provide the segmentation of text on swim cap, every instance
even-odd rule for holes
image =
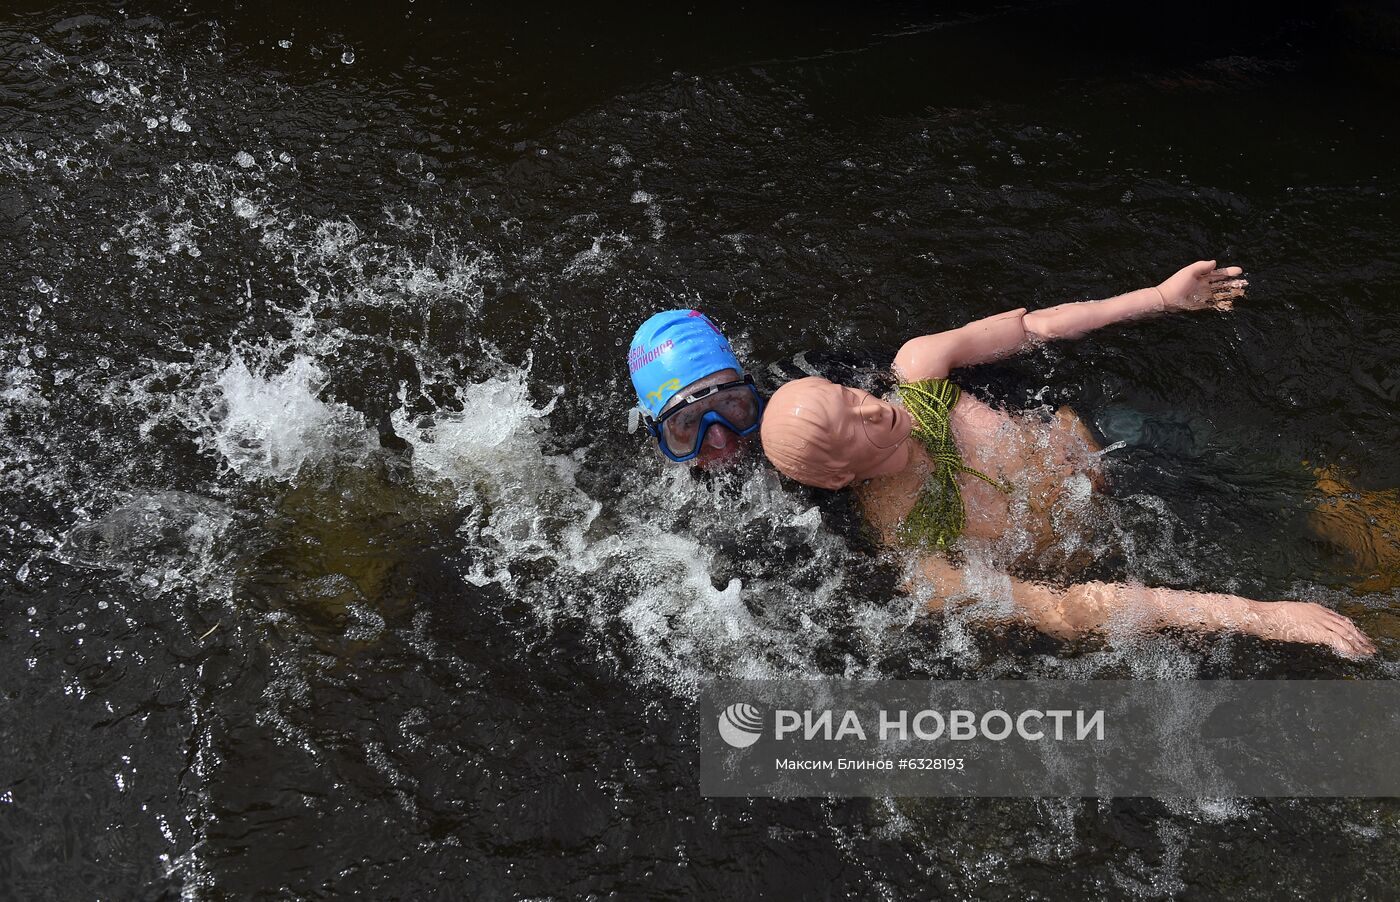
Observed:
[[[629,373],[634,373],[642,367],[654,361],[659,355],[673,347],[672,339],[668,339],[655,348],[647,351],[643,345],[633,346],[629,351],[628,357]]]

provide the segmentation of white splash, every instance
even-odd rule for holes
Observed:
[[[205,435],[230,467],[244,479],[290,480],[310,457],[337,446],[359,448],[367,446],[367,432],[358,414],[343,404],[324,402],[318,397],[326,382],[323,372],[308,356],[298,355],[286,368],[274,374],[255,374],[241,356],[235,356],[213,382],[212,406],[202,414]]]

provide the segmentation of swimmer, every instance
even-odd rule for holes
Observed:
[[[920,588],[931,591],[930,610],[973,594],[978,577],[948,558],[960,536],[995,540],[1014,526],[1030,536],[1026,556],[1033,558],[1065,527],[1064,518],[1092,508],[1065,502],[1101,487],[1099,447],[1082,421],[1066,407],[1046,422],[996,409],[961,390],[947,378],[954,369],[1000,360],[1038,342],[1079,337],[1110,324],[1172,312],[1230,308],[1248,286],[1239,267],[1217,268],[1213,260],[1187,265],[1159,285],[1103,300],[1070,303],[1032,312],[1020,308],[905,343],[894,359],[898,399],[891,401],[814,376],[783,385],[770,400],[761,427],[762,450],[781,473],[804,484],[825,489],[853,487],[866,522],[883,544],[916,548]],[[1373,654],[1376,646],[1347,618],[1317,604],[1293,601],[1261,602],[1232,595],[1148,588],[1140,585],[1091,582],[1060,588],[998,575],[995,579],[1014,616],[1062,638],[1107,632],[1114,626],[1135,629],[1235,630],[1270,639],[1323,644],[1351,657]],[[1013,497],[1027,502],[1012,509]]]
[[[672,310],[654,314],[639,327],[629,347],[628,368],[639,402],[631,432],[639,420],[656,442],[661,453],[670,460],[704,466],[733,461],[757,431],[764,403],[752,377],[744,371],[725,336],[705,315],[695,310]]]

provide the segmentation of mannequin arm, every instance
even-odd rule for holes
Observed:
[[[1373,655],[1376,646],[1346,617],[1316,604],[1292,601],[1263,602],[1227,594],[1149,588],[1141,585],[1092,582],[1072,585],[1064,589],[1008,578],[1001,581],[1003,589],[1009,581],[1010,598],[1017,617],[1056,637],[1069,638],[1104,631],[1115,623],[1141,630],[1173,628],[1204,632],[1237,631],[1267,639],[1327,645],[1346,657]],[[935,597],[927,605],[932,610],[941,610],[949,598],[970,594],[961,572],[941,557],[929,557],[922,561],[924,573],[932,583]]]
[[[1200,261],[1183,268],[1159,285],[1101,300],[1066,303],[1028,313],[1024,307],[967,324],[961,328],[912,339],[902,346],[894,361],[896,374],[903,382],[946,377],[953,369],[1005,359],[1031,343],[1067,338],[1077,338],[1108,325],[1167,312],[1209,308],[1229,309],[1234,298],[1243,296],[1247,281],[1237,278],[1242,271],[1239,267],[1215,268],[1215,261]]]

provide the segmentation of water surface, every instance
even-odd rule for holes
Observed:
[[[1397,808],[1388,800],[709,800],[698,797],[692,697],[709,676],[1395,678],[1397,598],[1355,589],[1355,568],[1309,533],[1310,467],[1332,467],[1366,490],[1394,487],[1400,337],[1391,312],[1397,300],[1394,20],[1375,10],[1177,9],[1160,18],[1095,4],[748,8],[528,5],[493,10],[419,1],[388,12],[372,4],[19,4],[0,16],[0,499],[0,879],[15,897],[579,897],[586,895],[956,898],[1383,896],[1397,883]],[[1234,313],[1133,324],[966,375],[965,385],[1021,410],[1069,402],[1097,424],[1142,435],[1115,460],[1116,500],[1095,565],[1113,578],[1323,602],[1355,617],[1382,648],[1372,663],[1230,637],[1158,637],[1072,645],[958,619],[928,621],[895,589],[897,562],[874,559],[762,466],[699,481],[626,434],[625,340],[656,308],[700,306],[758,367],[813,347],[895,348],[901,340],[1002,310],[1112,294],[1156,282],[1190,260],[1214,256],[1249,268],[1252,297]]]

